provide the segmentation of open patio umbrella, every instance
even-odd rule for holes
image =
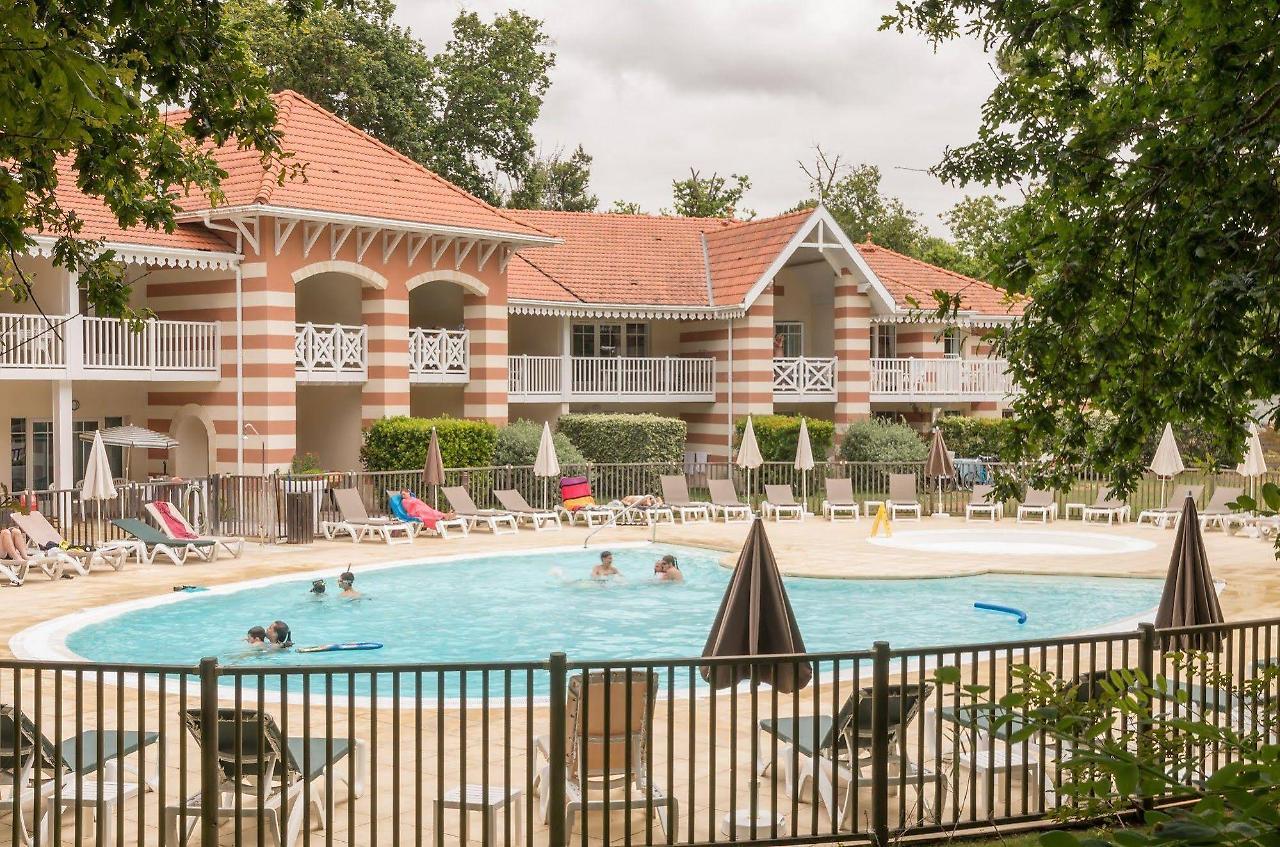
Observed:
[[[122,425],[79,434],[82,441],[92,441],[99,436],[104,445],[121,447],[127,450],[138,449],[150,449],[171,450],[179,446],[179,442],[171,436],[133,425]],[[130,479],[131,454],[126,451],[125,458],[124,479]]]
[[[1236,472],[1250,481],[1251,496],[1256,499],[1256,492],[1253,492],[1254,480],[1267,472],[1267,467],[1260,438],[1259,430],[1256,424],[1250,423],[1250,436],[1247,442],[1245,455],[1241,463],[1237,465]]]
[[[1168,480],[1183,472],[1185,468],[1170,424],[1167,422],[1155,454],[1149,467],[1161,480],[1161,503],[1165,498],[1165,487]]]
[[[81,491],[81,501],[97,501],[97,520],[95,540],[102,539],[102,501],[116,498],[118,493],[113,481],[112,472],[101,433],[95,432],[92,439],[92,443]]]
[[[947,448],[940,428],[935,426],[933,430],[932,441],[925,465],[924,471],[926,478],[933,477],[937,482],[937,495],[933,517],[947,516],[941,507],[942,501],[942,483],[944,478],[949,479],[954,478],[956,472],[954,463]]]
[[[438,509],[439,501],[439,488],[444,482],[444,467],[436,428],[432,427],[428,448],[425,459],[423,474],[423,488],[430,487],[434,489],[434,504]]]
[[[548,483],[549,478],[560,475],[560,467],[549,423],[545,422],[533,468],[534,475],[543,478],[544,490],[544,509],[549,506]]]
[[[1183,504],[1169,568],[1154,624],[1159,628],[1186,627],[1223,623],[1224,619],[1218,599],[1203,540],[1194,499],[1188,495]],[[1200,650],[1215,649],[1221,644],[1222,634],[1220,630],[1213,629],[1180,635],[1175,641],[1180,649]]]
[[[753,522],[712,627],[702,655],[708,657],[759,656],[798,654],[805,652],[804,644],[762,521],[757,518]],[[704,666],[700,670],[702,676],[715,688],[729,687],[744,679],[768,683],[782,692],[790,693],[804,688],[811,680],[812,668],[808,662],[784,663],[775,665],[763,664],[755,666],[739,665]]]
[[[748,416],[735,462],[737,466],[747,471],[747,483],[746,490],[749,504],[753,490],[751,486],[751,470],[760,467],[764,462],[755,435],[751,416]]]
[[[802,502],[806,504],[806,511],[808,501],[807,472],[813,469],[815,463],[806,419],[801,416],[794,467],[802,472]]]

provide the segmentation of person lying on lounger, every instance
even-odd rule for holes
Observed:
[[[435,530],[437,521],[442,520],[453,520],[458,516],[454,512],[443,512],[435,509],[407,490],[402,490],[401,495],[401,506],[408,515],[419,520],[430,529]]]
[[[20,562],[26,562],[26,540],[21,531],[16,527],[10,528],[0,528],[0,560],[6,560]]]
[[[658,580],[667,582],[680,583],[684,581],[683,573],[680,570],[675,556],[670,554],[666,554],[659,561],[655,563],[654,570],[656,576]]]

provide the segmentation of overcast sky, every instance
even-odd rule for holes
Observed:
[[[995,82],[987,58],[975,42],[945,44],[937,53],[918,35],[876,31],[882,14],[893,5],[887,0],[562,0],[401,0],[397,17],[434,51],[448,38],[450,21],[463,6],[486,16],[514,7],[543,20],[558,58],[537,130],[543,152],[583,144],[594,158],[592,187],[604,208],[617,199],[635,201],[651,212],[671,203],[671,181],[695,167],[704,173],[743,173],[753,180],[744,204],[763,215],[781,212],[808,194],[797,160],[811,160],[814,143],[852,163],[865,162],[880,166],[886,191],[902,198],[935,232],[946,233],[937,216],[965,193],[922,171],[938,161],[945,147],[974,140],[981,104]]]

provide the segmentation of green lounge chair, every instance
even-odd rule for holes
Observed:
[[[218,541],[211,539],[198,539],[194,540],[176,539],[138,519],[113,519],[111,523],[144,545],[144,553],[141,557],[144,563],[153,564],[158,554],[162,555],[176,565],[184,565],[189,554],[194,554],[204,561],[216,560]]]

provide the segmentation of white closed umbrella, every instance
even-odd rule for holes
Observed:
[[[1161,501],[1164,502],[1165,485],[1168,480],[1183,472],[1185,468],[1170,424],[1167,422],[1155,454],[1148,468],[1162,480],[1162,492]]]
[[[1245,455],[1243,461],[1236,467],[1236,472],[1251,481],[1250,489],[1252,486],[1252,480],[1266,473],[1267,467],[1260,438],[1259,430],[1256,424],[1250,423],[1250,436],[1247,442]]]
[[[752,494],[750,471],[763,465],[763,459],[755,435],[751,416],[748,416],[744,431],[735,462],[737,466],[747,471],[747,491],[748,503]]]
[[[95,432],[81,491],[81,501],[97,501],[97,512],[99,537],[101,533],[101,501],[116,498],[118,493],[113,481],[111,468],[101,433]]]
[[[814,468],[815,463],[806,419],[801,417],[794,468],[802,471],[802,502],[806,504],[806,512],[808,495],[807,484],[807,472]]]
[[[534,475],[544,478],[544,508],[548,508],[548,478],[560,475],[561,471],[549,423],[544,422],[544,425],[533,469]]]

